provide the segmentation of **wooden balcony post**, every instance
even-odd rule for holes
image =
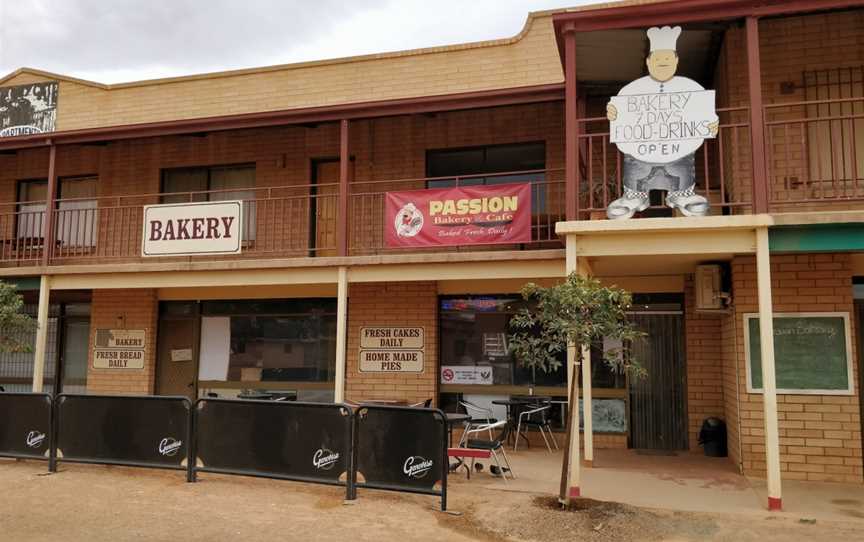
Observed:
[[[43,274],[40,279],[40,285],[37,314],[37,328],[34,352],[33,378],[32,385],[32,392],[39,393],[43,391],[44,375],[48,337],[48,324],[49,310],[50,290],[51,284],[49,276]],[[55,386],[57,381],[58,375],[55,373]]]
[[[580,181],[579,176],[579,149],[578,94],[576,66],[576,53],[575,30],[571,27],[565,29],[564,39],[565,105],[565,212],[566,220],[578,220],[578,198]]]
[[[340,171],[338,195],[337,230],[337,252],[338,256],[348,256],[348,210],[350,162],[349,135],[349,120],[343,119],[340,124]]]
[[[49,158],[47,182],[47,192],[42,235],[43,242],[42,265],[49,265],[53,250],[55,234],[55,229],[54,225],[56,216],[54,203],[56,199],[57,191],[56,158],[56,145],[52,143],[49,148]]]
[[[749,118],[750,124],[752,163],[752,191],[753,213],[767,213],[769,208],[769,192],[766,169],[765,123],[761,82],[761,65],[759,41],[759,19],[749,15],[746,19],[746,42],[750,114]]]

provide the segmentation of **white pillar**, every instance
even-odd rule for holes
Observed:
[[[584,458],[587,466],[593,466],[593,435],[592,402],[591,365],[591,359],[590,346],[582,346],[582,383],[583,397],[582,401],[583,407],[584,449]]]
[[[34,350],[34,358],[32,392],[38,393],[43,391],[45,360],[47,348],[48,332],[49,299],[50,295],[50,277],[46,275],[42,275],[40,281],[40,290],[38,303],[37,318],[38,326],[36,336],[36,342]]]
[[[779,446],[779,440],[775,369],[773,316],[768,229],[763,227],[756,230],[757,277],[760,333],[761,363],[763,390],[764,426],[769,511],[782,509]]]
[[[334,392],[334,401],[338,403],[345,400],[346,351],[347,329],[347,318],[348,288],[347,267],[341,266],[338,270],[337,295],[337,318],[336,341],[335,383]]]
[[[577,376],[578,368],[577,345],[568,345],[567,352],[567,370],[569,395],[568,395],[570,419],[569,444],[569,454],[565,503],[569,504],[571,498],[579,497],[581,493],[581,465],[579,415],[579,396]],[[567,276],[577,270],[576,237],[572,235],[566,236],[565,254],[566,258],[565,269]]]

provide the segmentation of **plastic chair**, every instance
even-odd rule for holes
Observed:
[[[495,462],[502,477],[506,484],[507,478],[507,472],[509,472],[512,479],[516,478],[505,451],[504,446],[511,429],[511,424],[507,421],[502,421],[489,424],[482,424],[472,428],[467,429],[463,435],[464,448],[475,449],[489,450]],[[501,429],[497,437],[488,440],[469,438],[473,435],[487,432],[491,435],[492,429]],[[473,469],[474,465],[474,459],[472,458],[471,468]],[[500,458],[504,459],[504,465],[502,465]]]
[[[471,419],[466,425],[466,429],[468,429],[482,425],[489,425],[498,423],[498,420],[494,417],[491,409],[484,408],[463,399],[458,402],[465,410],[466,414],[470,415]],[[489,439],[493,440],[491,429],[489,431]]]
[[[549,420],[548,412],[551,408],[551,404],[546,404],[539,407],[524,411],[519,414],[518,420],[516,437],[514,445],[514,452],[518,447],[518,437],[523,434],[522,431],[523,424],[525,428],[525,437],[527,441],[527,430],[531,427],[536,427],[539,431],[549,452],[553,451],[549,439],[554,443],[555,449],[559,449],[557,442],[554,437]],[[547,440],[546,431],[550,432]]]

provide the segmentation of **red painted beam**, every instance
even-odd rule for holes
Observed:
[[[338,192],[337,235],[337,255],[343,257],[348,255],[348,216],[349,180],[350,153],[349,142],[349,135],[350,125],[349,120],[343,119],[340,124],[340,158],[339,167],[340,174]]]
[[[42,265],[47,266],[50,262],[54,245],[55,233],[54,223],[56,214],[54,209],[57,192],[56,153],[56,145],[51,144],[49,150],[49,155],[47,187],[46,205],[42,236],[43,240]]]
[[[761,80],[761,63],[759,37],[759,18],[749,16],[746,20],[746,45],[748,80],[751,152],[753,213],[767,213],[769,208],[768,199],[768,186],[766,170],[766,159],[765,132],[763,100]]]
[[[0,139],[0,150],[48,146],[50,140],[59,144],[73,144],[170,135],[320,122],[338,122],[344,119],[370,118],[472,109],[557,101],[563,100],[564,83],[550,84],[433,96],[429,96],[266,112],[262,112],[183,120],[146,123],[98,128],[55,132],[48,134]]]
[[[576,67],[576,51],[575,34],[571,32],[565,35],[564,45],[565,51],[564,60],[565,70],[565,215],[567,221],[578,220],[579,168],[579,150],[578,143],[579,133],[578,110],[578,86]]]

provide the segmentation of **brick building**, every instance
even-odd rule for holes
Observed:
[[[660,0],[616,3],[531,14],[518,36],[495,41],[106,86],[24,67],[0,79],[5,105],[30,106],[29,124],[7,106],[0,113],[0,278],[16,283],[41,324],[34,355],[3,354],[0,384],[9,390],[127,394],[235,395],[252,390],[296,393],[301,400],[388,400],[456,408],[461,399],[492,407],[491,400],[529,392],[566,400],[567,373],[533,374],[520,367],[506,348],[508,322],[525,282],[552,284],[574,270],[635,292],[635,319],[650,335],[639,353],[650,370],[646,382],[628,382],[595,361],[581,378],[595,414],[586,420],[586,460],[600,447],[698,450],[698,433],[705,417],[727,421],[729,457],[745,475],[768,476],[773,506],[780,505],[780,479],[863,482],[859,344],[864,254],[864,9],[861,1]],[[717,133],[695,151],[695,192],[710,201],[710,216],[693,218],[667,207],[659,190],[632,220],[606,220],[607,207],[623,194],[624,156],[611,141],[606,106],[624,85],[646,75],[647,28],[680,24],[676,73],[716,92]],[[385,201],[389,192],[514,184],[531,185],[530,242],[402,248],[387,243]],[[180,212],[237,201],[238,244],[233,254],[207,254],[208,244],[153,256],[147,244],[150,205],[174,205]],[[395,328],[420,330],[411,369],[377,366],[364,337]]]

